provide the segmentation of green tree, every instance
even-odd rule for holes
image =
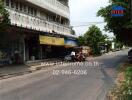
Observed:
[[[85,44],[91,47],[92,48],[92,52],[95,56],[96,55],[100,54],[100,50],[99,45],[100,43],[105,41],[105,37],[102,33],[101,31],[97,26],[93,25],[91,27],[90,26],[88,30],[84,35]]]
[[[6,47],[7,47],[8,41],[7,42],[8,38],[10,38],[7,34],[7,30],[10,24],[9,14],[7,10],[5,8],[3,2],[3,0],[0,0],[0,49]]]
[[[132,39],[130,37],[132,36],[131,33],[132,25],[130,13],[130,7],[132,6],[130,6],[128,1],[130,1],[130,0],[126,1],[128,0],[125,1],[126,0],[112,0],[111,4],[105,7],[100,9],[97,14],[97,16],[99,16],[103,17],[105,22],[107,23],[105,27],[105,30],[111,32],[113,32],[118,40],[127,44],[131,44],[130,43],[132,44]],[[125,8],[125,12],[123,17],[112,17],[111,14],[112,9],[113,5],[116,5],[121,6]]]
[[[7,10],[6,10],[2,1],[3,0],[0,0],[0,32],[4,32],[8,27],[10,23],[9,14]]]
[[[115,37],[113,40],[114,43],[115,41],[115,48],[120,49],[122,49],[124,44],[116,39]]]
[[[84,36],[79,36],[78,38],[78,42],[79,46],[85,46],[86,45]]]
[[[0,0],[0,42],[2,43],[4,41],[4,37],[6,37],[5,31],[7,30],[10,24],[9,14],[7,10],[6,10],[2,1],[3,0]]]

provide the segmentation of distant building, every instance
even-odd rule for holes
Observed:
[[[62,57],[66,51],[68,51],[67,45],[70,47],[75,46],[76,42],[76,36],[71,34],[70,19],[70,15],[68,3],[68,0],[4,0],[4,4],[9,13],[9,17],[11,20],[11,24],[10,28],[4,33],[9,35],[9,45],[7,48],[3,48],[2,51],[6,51],[8,55],[9,56],[13,55],[15,51],[18,51],[23,62],[33,60],[41,60],[47,58]],[[67,44],[66,45],[65,41],[70,41],[71,44]],[[73,42],[74,45],[72,45]]]

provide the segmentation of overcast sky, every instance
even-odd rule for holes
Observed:
[[[97,11],[101,8],[99,7],[106,7],[104,6],[108,5],[109,1],[108,3],[109,0],[69,0],[70,12],[71,25],[73,26],[84,25],[88,23],[86,22],[103,22],[103,18],[97,17],[96,15]],[[74,28],[78,36],[79,35],[83,34],[88,30],[88,26],[83,27],[85,26],[81,27],[78,27]],[[103,30],[105,23],[103,24],[98,24],[97,26],[101,28],[101,30]],[[113,34],[111,33],[107,33],[103,31],[104,34],[108,34],[109,36],[113,36]]]

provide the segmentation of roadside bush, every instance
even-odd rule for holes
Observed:
[[[132,100],[132,67],[128,67],[126,70],[125,75],[126,79],[125,83],[126,87],[126,91],[125,91],[129,98]]]
[[[114,99],[115,97],[116,99],[117,100],[132,100],[132,67],[127,67],[125,71],[124,69],[124,74],[123,75],[125,79],[126,80],[120,80],[117,85],[117,86],[113,88],[110,92]],[[112,99],[110,100],[115,100],[113,99]]]

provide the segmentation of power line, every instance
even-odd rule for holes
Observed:
[[[103,24],[106,22],[81,22],[81,24],[79,25],[72,25],[72,27],[80,27],[92,25]],[[82,23],[83,23],[83,24],[82,25]]]

